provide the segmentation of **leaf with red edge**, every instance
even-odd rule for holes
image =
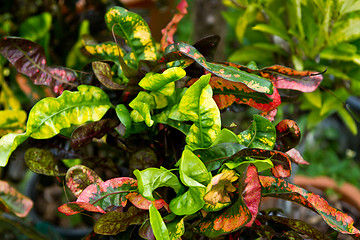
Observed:
[[[0,53],[12,63],[18,71],[28,76],[36,85],[48,85],[53,89],[55,93],[60,94],[66,89],[75,87],[76,76],[73,71],[60,67],[51,67],[46,65],[46,59],[44,49],[39,45],[31,41],[25,39],[12,37],[8,37],[0,39]]]
[[[258,174],[257,169],[254,164],[250,164],[247,169],[244,175],[244,182],[243,187],[244,189],[242,193],[244,200],[244,201],[252,216],[251,221],[246,224],[246,227],[250,227],[256,219],[259,209],[260,202],[261,198],[261,185],[260,183]]]
[[[223,170],[221,173],[216,175],[217,176],[212,177],[211,181],[208,185],[206,191],[207,192],[204,197],[205,203],[203,210],[210,212],[218,211],[227,206],[231,204],[231,199],[229,193],[235,192],[236,190],[232,183],[238,179],[234,170]]]
[[[228,233],[233,232],[239,229],[244,226],[251,221],[252,217],[251,213],[247,207],[244,201],[242,196],[240,195],[235,203],[224,211],[220,211],[213,214],[209,213],[205,218],[201,219],[196,227],[199,232],[205,236],[211,238],[215,238]],[[241,181],[239,181],[239,192],[242,192],[243,190]]]
[[[164,51],[167,46],[174,43],[173,36],[175,33],[176,32],[178,23],[179,23],[184,16],[188,13],[187,10],[188,4],[186,0],[180,0],[182,1],[178,4],[177,9],[179,12],[174,15],[172,19],[167,25],[161,32],[163,35],[161,39],[161,50]]]
[[[274,166],[271,170],[272,174],[276,177],[289,177],[291,174],[291,163],[289,158],[285,153],[273,150],[268,150],[253,148],[249,148],[241,150],[229,158],[229,160],[233,160],[237,158],[249,157],[255,159],[270,159],[274,165]]]
[[[279,89],[287,89],[296,90],[302,92],[311,92],[316,90],[320,84],[323,79],[322,73],[313,71],[298,71],[284,66],[276,65],[256,70],[237,64],[233,63],[223,63],[227,65],[235,67],[241,70],[246,72],[259,74],[259,75],[272,81],[275,87]]]
[[[132,192],[127,195],[126,196],[127,199],[136,207],[140,209],[147,210],[149,210],[150,205],[153,204],[153,206],[157,209],[159,209],[163,207],[168,211],[169,211],[169,206],[163,199],[159,199],[152,202],[153,201],[148,200],[145,198],[140,194],[136,192]]]
[[[85,202],[70,202],[68,203],[61,205],[63,206],[58,207],[58,211],[68,216],[73,215],[80,213],[84,211],[96,212],[101,213],[105,213],[105,212],[101,207],[92,205],[91,203]]]
[[[286,153],[290,158],[291,161],[297,164],[302,165],[309,165],[310,163],[305,160],[304,160],[299,151],[294,148],[286,152]]]
[[[273,94],[273,86],[271,82],[267,79],[261,77],[257,75],[248,73],[240,70],[233,67],[230,67],[220,64],[208,62],[202,54],[200,54],[198,50],[192,46],[184,43],[175,43],[168,46],[165,50],[165,55],[158,61],[164,64],[168,62],[179,60],[191,59],[195,61],[202,67],[207,71],[214,75],[230,81],[242,83],[246,85],[249,88],[257,92],[268,94]]]
[[[127,200],[126,195],[130,194],[128,193],[137,189],[137,182],[135,179],[127,177],[121,177],[119,178],[115,178],[108,180],[104,182],[96,183],[90,185],[85,189],[83,191],[79,196],[76,202],[87,202],[92,204],[95,206],[100,206],[103,210],[114,207],[126,206]]]
[[[255,91],[251,89],[244,84],[239,82],[230,81],[216,76],[212,76],[209,83],[213,90],[213,97],[216,103],[220,110],[224,109],[230,106],[235,103],[240,104],[245,104],[262,111],[270,111],[274,109],[280,105],[281,101],[278,91],[274,87],[274,91],[271,95]],[[197,79],[191,79],[186,85],[192,85]]]
[[[10,186],[8,182],[0,180],[0,209],[4,209],[5,211],[10,212],[14,214],[19,217],[26,217],[30,211],[33,205],[33,201],[19,192],[14,188]]]
[[[142,224],[145,220],[149,218],[149,212],[137,208],[131,205],[127,212],[117,212],[115,211],[109,212],[101,216],[99,220],[96,223],[94,227],[94,232],[98,234],[107,235],[115,235],[125,231],[130,225],[138,225]]]
[[[268,215],[261,215],[258,217],[258,221],[270,223],[268,222],[274,222],[274,224],[281,225],[285,225],[299,233],[306,235],[311,239],[323,240],[328,239],[326,236],[317,229],[305,222],[300,220],[287,218],[278,216]]]
[[[284,152],[286,152],[291,149],[297,146],[301,138],[301,134],[300,129],[295,121],[287,119],[280,121],[276,126],[276,141],[274,149]]]
[[[67,186],[74,195],[76,197],[78,197],[85,188],[94,183],[99,183],[103,182],[101,178],[91,169],[85,166],[81,165],[77,165],[72,167],[68,170],[66,174],[65,181]]]
[[[359,230],[353,226],[355,221],[348,215],[344,213],[339,210],[332,207],[328,204],[326,200],[321,197],[285,180],[267,176],[259,176],[262,187],[262,197],[274,197],[283,199],[293,201],[311,209],[318,213],[325,221],[330,227],[339,232],[346,234],[360,234]]]
[[[94,138],[100,139],[101,138],[110,131],[120,124],[121,123],[117,120],[113,119],[102,119],[96,122],[94,122],[88,123],[79,127],[72,133],[71,138],[71,147],[75,150],[77,150],[86,145],[90,143],[91,143]]]
[[[286,67],[278,65],[268,67],[258,70],[260,72],[261,76],[270,79],[278,89],[288,89],[295,90],[303,92],[312,92],[316,90],[322,81],[323,79],[322,73],[317,72],[313,71],[299,71]]]

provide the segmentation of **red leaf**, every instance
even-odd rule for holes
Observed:
[[[337,231],[346,234],[360,234],[359,230],[353,226],[354,220],[348,215],[330,206],[325,199],[300,187],[285,180],[267,176],[259,176],[260,181],[262,186],[262,197],[275,197],[296,202],[317,212],[325,221],[328,225]]]
[[[69,203],[63,204],[62,206],[58,207],[58,211],[59,211],[67,215],[67,216],[76,214],[80,213],[84,211],[97,212],[101,213],[105,213],[105,212],[101,207],[92,205],[91,203],[85,202],[71,202]]]
[[[309,165],[310,163],[305,160],[304,160],[299,151],[294,148],[286,152],[286,153],[290,158],[291,161],[298,164],[303,165]]]
[[[152,202],[151,201],[146,199],[138,193],[134,192],[133,193],[129,193],[126,197],[133,205],[140,209],[147,210],[149,210],[150,205],[153,204],[156,209],[161,209],[159,208],[165,207],[166,210],[169,211],[169,206],[163,199],[159,199]]]
[[[187,14],[187,10],[188,4],[186,1],[187,0],[181,0],[177,7],[179,13],[175,14],[172,19],[165,28],[161,31],[163,35],[161,41],[161,50],[164,51],[166,47],[170,44],[174,43],[173,36],[175,33],[176,32],[178,23],[179,23],[184,16],[185,15]]]
[[[273,66],[261,69],[259,71],[262,76],[266,78],[271,79],[275,86],[280,89],[288,89],[295,90],[303,92],[311,92],[317,89],[323,79],[322,73],[311,71],[297,71],[293,69],[278,65]]]
[[[137,186],[137,182],[135,179],[127,177],[122,177],[118,178],[114,178],[104,182],[96,183],[90,185],[85,189],[83,191],[79,196],[76,202],[85,202],[89,203],[94,204],[108,197],[108,200],[103,203],[101,207],[104,209],[112,204],[108,202],[120,201],[118,202],[122,207],[126,206],[127,200],[125,197],[130,191],[135,190]]]
[[[244,226],[250,227],[256,219],[261,198],[261,185],[260,183],[258,174],[257,169],[254,164],[250,164],[245,174],[244,185],[243,183],[244,188],[243,195],[244,201],[250,212],[252,216],[252,219]]]
[[[236,82],[227,80],[216,76],[212,76],[209,83],[213,90],[214,95],[213,97],[218,106],[221,110],[226,108],[230,106],[234,103],[241,104],[245,104],[260,110],[263,111],[270,111],[276,108],[280,105],[281,101],[280,96],[276,88],[274,88],[273,94],[270,95],[255,91],[251,89],[244,84],[240,82]],[[187,85],[191,85],[199,79],[191,79]]]

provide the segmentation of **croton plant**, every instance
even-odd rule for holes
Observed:
[[[46,97],[36,103],[28,114],[25,133],[10,133],[0,138],[0,166],[6,166],[11,155],[22,142],[39,143],[25,151],[25,162],[31,170],[37,173],[63,178],[68,188],[77,199],[58,207],[59,212],[69,215],[94,212],[96,220],[93,231],[86,239],[93,239],[97,235],[125,235],[131,237],[138,235],[146,239],[192,239],[203,238],[238,239],[242,236],[256,236],[268,239],[281,237],[295,239],[300,239],[304,236],[315,239],[327,239],[324,234],[305,222],[279,215],[273,210],[258,210],[263,197],[273,197],[293,201],[318,213],[329,226],[339,232],[357,237],[360,233],[350,216],[332,207],[321,197],[285,180],[291,175],[291,164],[308,164],[295,148],[300,139],[300,129],[294,121],[286,119],[274,125],[272,121],[281,102],[279,89],[288,89],[304,92],[314,91],[322,81],[322,73],[307,71],[298,71],[278,65],[259,69],[253,64],[248,67],[229,62],[217,63],[210,61],[219,39],[215,36],[206,38],[192,45],[184,43],[174,43],[172,38],[178,22],[186,11],[186,2],[182,0],[178,7],[179,12],[163,31],[163,39],[160,46],[153,40],[148,25],[140,16],[121,7],[113,7],[106,12],[105,21],[109,30],[114,36],[114,42],[97,43],[91,37],[84,37],[83,42],[91,63],[92,74],[80,74],[70,69],[48,65],[43,49],[40,45],[25,39],[14,37],[5,37],[0,40],[0,53],[21,73],[28,76],[35,84],[48,85],[59,97]],[[234,133],[231,126],[226,127],[221,124],[221,111],[234,104],[245,104],[259,110],[260,114],[254,116],[249,128],[239,133]],[[26,216],[32,205],[31,201],[4,182],[0,182],[1,200],[6,209],[21,217]],[[99,149],[110,145],[117,155],[107,158]],[[101,169],[119,174],[109,178],[96,172]],[[120,166],[129,169],[128,175],[121,175],[116,169]],[[123,38],[128,47],[119,46],[115,37]]]

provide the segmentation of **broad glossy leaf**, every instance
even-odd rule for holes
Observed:
[[[228,208],[224,211],[220,211],[213,214],[209,214],[199,222],[196,228],[199,232],[206,236],[210,238],[215,238],[235,231],[243,227],[252,220],[252,216],[243,199],[241,195],[240,195],[235,203]],[[239,192],[242,192],[242,187],[240,187]],[[239,181],[239,186],[241,186],[241,181]]]
[[[115,119],[101,119],[101,120],[83,125],[79,127],[72,133],[71,138],[71,147],[75,150],[77,150],[84,146],[85,146],[90,143],[91,143],[94,138],[100,139],[113,129],[119,124],[119,121]]]
[[[301,134],[300,129],[296,123],[295,121],[287,119],[280,121],[276,126],[276,142],[274,150],[275,149],[284,152],[286,152],[291,149],[297,146],[301,138]]]
[[[179,168],[180,178],[183,183],[187,186],[199,186],[201,187],[205,185],[205,186],[210,182],[212,177],[210,172],[208,172],[208,171],[203,163],[194,153],[187,149],[186,148],[183,152],[181,159],[179,161]]]
[[[85,166],[81,165],[77,165],[68,169],[67,173],[66,174],[65,181],[67,186],[74,195],[75,197],[79,197],[83,190],[90,185],[94,183],[99,183],[103,182],[101,178],[91,169]]]
[[[153,204],[153,206],[157,209],[161,209],[159,208],[165,207],[165,209],[169,210],[169,207],[167,203],[162,199],[160,199],[153,201],[148,200],[138,193],[134,192],[133,193],[129,193],[126,197],[134,206],[140,209],[145,210],[149,210],[150,205]]]
[[[53,67],[47,66],[46,61],[45,54],[43,48],[39,45],[28,40],[20,38],[12,38],[4,38],[0,39],[0,53],[12,63],[16,68],[20,72],[28,76],[35,84],[44,85],[48,85],[53,89],[55,93],[61,94],[64,90],[66,88],[77,86],[72,82],[76,81],[76,77],[73,71],[66,69],[62,67]]]
[[[205,205],[203,210],[210,212],[218,211],[227,206],[231,204],[231,199],[229,193],[235,192],[237,189],[233,186],[233,182],[237,180],[238,178],[235,171],[231,170],[223,170],[221,173],[213,177],[207,187],[205,197],[204,195]]]
[[[50,176],[64,176],[66,172],[66,170],[62,168],[59,164],[59,160],[56,160],[53,155],[49,150],[37,148],[30,148],[26,150],[24,158],[25,162],[31,171],[36,172],[34,173],[42,174]]]
[[[270,121],[266,119],[266,118],[259,115],[253,115],[253,120],[251,126],[246,130],[240,133],[238,136],[240,139],[240,143],[250,148],[260,148],[266,150],[270,150],[274,148],[276,137],[276,132],[275,128]]]
[[[171,96],[174,92],[175,90],[175,86],[173,82],[174,82],[186,76],[186,71],[179,67],[172,67],[174,68],[170,68],[166,69],[162,74],[150,72],[146,74],[144,78],[139,82],[139,86],[140,86],[146,90],[157,91],[167,96]]]
[[[213,89],[214,95],[213,97],[215,101],[220,109],[224,109],[230,106],[235,103],[240,104],[245,104],[260,110],[263,111],[269,111],[279,106],[281,102],[280,96],[276,88],[272,95],[267,94],[255,91],[251,89],[244,84],[239,82],[230,81],[216,76],[212,76],[209,83]],[[194,79],[190,81],[189,80],[188,85],[192,85],[195,79]]]
[[[170,203],[170,208],[173,213],[177,215],[190,215],[198,211],[204,206],[205,202],[203,198],[205,194],[206,190],[206,186],[210,181],[212,176],[210,172],[208,172],[205,166],[201,160],[193,153],[189,149],[185,149],[183,153],[181,158],[177,164],[179,164],[179,168],[180,178],[182,182],[185,186],[189,187],[188,191],[181,195],[173,199]]]
[[[12,152],[22,143],[28,138],[28,135],[25,133],[20,134],[18,133],[9,133],[1,138],[0,141],[0,166],[3,167],[7,165],[9,159]]]
[[[80,85],[77,92],[65,91],[62,95],[57,98],[45,98],[38,102],[31,110],[29,114],[26,133],[30,135],[32,138],[39,139],[45,139],[53,137],[63,129],[71,126],[71,124],[79,125],[91,121],[99,121],[111,106],[109,99],[106,93],[99,88],[86,85]]]
[[[143,223],[149,216],[148,212],[137,208],[132,205],[126,212],[122,212],[112,211],[105,214],[101,216],[97,222],[95,223],[94,230],[95,233],[103,235],[115,235],[125,231],[130,225],[139,225]]]
[[[162,168],[148,168],[142,171],[136,170],[133,172],[136,177],[138,182],[138,189],[140,194],[148,200],[155,201],[155,199],[152,194],[155,189],[161,187],[172,187],[177,194],[181,189],[181,185],[178,179],[175,175],[165,168],[161,167]]]
[[[273,87],[270,81],[259,76],[242,71],[235,68],[226,66],[219,64],[208,62],[206,60],[193,46],[183,43],[177,43],[170,45],[166,48],[164,57],[158,61],[165,62],[183,59],[189,58],[195,60],[199,64],[205,69],[215,75],[230,81],[243,83],[244,84],[251,89],[257,92],[260,92],[268,94],[273,94]]]
[[[250,164],[251,164],[255,165],[259,173],[260,172],[273,168],[274,166],[273,161],[272,163],[271,159],[266,159],[262,160],[254,160],[236,161],[231,161],[224,163],[225,166],[230,169],[234,169],[240,174],[242,174]]]
[[[113,76],[110,65],[108,63],[97,61],[93,62],[92,63],[92,67],[95,75],[100,82],[106,87],[110,89],[121,90],[125,88],[125,86],[117,83],[113,81]]]
[[[115,109],[117,116],[121,123],[125,126],[126,130],[129,130],[131,126],[131,120],[130,113],[126,106],[123,104],[118,104]]]
[[[156,49],[154,40],[152,39],[150,30],[147,24],[143,18],[137,14],[120,7],[112,7],[106,12],[105,17],[105,21],[110,32],[113,29],[116,35],[123,37],[135,56],[138,61],[142,59],[149,60],[156,60]]]
[[[132,100],[129,104],[130,107],[134,109],[132,113],[131,114],[133,121],[138,122],[145,121],[146,125],[150,128],[154,123],[154,121],[151,116],[151,110],[155,109],[156,105],[156,103],[154,97],[148,93],[144,91],[141,91],[134,100]]]
[[[250,164],[247,169],[244,175],[243,186],[243,190],[242,194],[244,201],[252,216],[251,221],[246,224],[247,227],[250,227],[254,222],[257,217],[258,212],[261,198],[261,185],[260,183],[258,174],[257,169],[254,164]]]
[[[268,221],[275,222],[275,224],[283,224],[294,230],[298,233],[300,233],[304,235],[306,235],[312,239],[324,240],[328,238],[322,233],[320,231],[309,224],[305,222],[300,220],[287,218],[278,216],[262,215],[260,215],[259,218],[260,221]]]
[[[33,201],[19,192],[14,188],[10,186],[8,182],[0,180],[0,201],[4,206],[6,211],[9,211],[19,217],[26,217],[30,211],[33,205]]]
[[[106,213],[102,208],[98,206],[94,206],[93,204],[86,202],[70,202],[65,204],[64,204],[59,207],[58,206],[58,211],[68,216],[73,215],[80,213],[84,211],[87,211],[99,213]]]
[[[118,47],[115,42],[108,42],[96,44],[91,41],[88,39],[84,39],[84,43],[86,51],[92,55],[100,60],[109,60],[114,62],[120,65],[119,60],[119,55],[123,58],[124,58],[126,53],[125,52],[122,48]],[[125,59],[124,62],[128,63]]]
[[[150,223],[153,230],[154,235],[156,239],[169,240],[170,240],[169,235],[169,233],[165,224],[160,214],[156,208],[152,205],[151,204],[149,211],[150,219]]]
[[[216,104],[212,98],[212,91],[210,85],[209,87],[210,74],[203,76],[186,91],[179,104],[179,110],[184,117],[195,123],[190,127],[190,131],[186,138],[187,144],[195,148],[205,148],[210,146],[215,140],[221,129],[221,123],[220,112]]]
[[[177,26],[178,24],[181,20],[187,13],[187,9],[188,5],[186,0],[182,0],[177,6],[178,13],[174,14],[173,18],[161,32],[163,36],[162,35],[161,42],[161,50],[164,51],[167,46],[174,43],[173,36],[175,33],[177,29]]]
[[[137,180],[127,177],[121,177],[119,178],[113,178],[108,180],[104,182],[99,182],[92,184],[85,188],[79,196],[76,202],[87,202],[92,204],[95,206],[100,206],[104,211],[109,207],[118,207],[122,206],[122,207],[126,206],[127,201],[126,196],[130,192],[137,190]]]
[[[346,234],[360,234],[359,230],[353,226],[354,220],[348,215],[332,207],[320,196],[310,192],[300,187],[285,180],[272,177],[264,176],[259,176],[262,187],[262,197],[272,197],[281,198],[287,200],[293,201],[311,209],[318,213],[325,221],[328,225],[337,231]]]

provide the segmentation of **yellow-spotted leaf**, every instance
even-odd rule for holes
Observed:
[[[36,104],[34,106],[30,111],[27,123],[26,133],[20,134],[10,134],[6,135],[0,139],[0,165],[5,166],[11,154],[17,147],[19,145],[26,140],[29,136],[36,139],[48,139],[58,134],[63,129],[69,128],[72,125],[79,125],[91,121],[96,121],[100,120],[112,105],[106,93],[99,88],[85,85],[80,85],[77,92],[64,91],[62,95],[57,98],[53,98],[51,97],[43,99]]]
[[[137,112],[132,111],[131,116],[135,122],[139,122],[144,121],[148,127],[152,126],[154,122],[151,116],[151,110],[155,109],[156,107],[156,103],[154,97],[149,94],[149,93],[143,91],[142,90],[132,102],[130,102],[129,106]]]
[[[109,30],[114,30],[115,34],[124,38],[134,54],[137,62],[142,59],[149,60],[157,60],[155,42],[152,37],[150,30],[146,22],[142,17],[137,14],[120,7],[112,7],[106,12],[105,17],[105,21]]]
[[[8,133],[13,132],[20,131],[24,130],[27,116],[26,112],[22,110],[1,110],[0,113],[0,136],[2,136]]]
[[[207,187],[207,192],[204,197],[205,203],[203,210],[210,212],[214,211],[218,211],[227,206],[231,204],[231,200],[229,194],[230,193],[236,191],[236,189],[233,185],[233,182],[239,179],[234,170],[224,170],[223,172],[217,175],[212,178],[210,183]]]
[[[186,91],[179,104],[179,110],[184,117],[190,121],[195,122],[190,128],[189,133],[186,138],[186,141],[189,146],[195,148],[205,148],[210,146],[215,140],[217,136],[221,130],[221,125],[220,112],[215,102],[212,97],[212,90],[209,84],[210,74],[203,76]]]

